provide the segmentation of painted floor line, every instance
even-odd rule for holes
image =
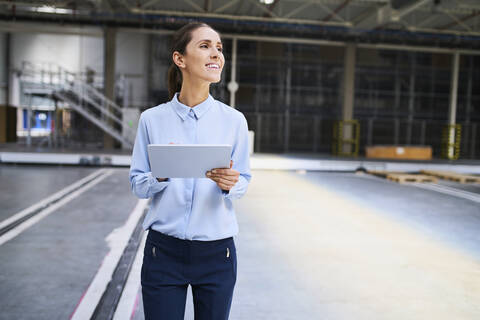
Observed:
[[[128,278],[118,305],[114,315],[113,320],[130,320],[132,314],[134,310],[138,292],[140,287],[140,276],[143,259],[143,251],[147,235],[147,232],[144,232],[142,239],[140,244],[132,267],[129,274]]]
[[[80,195],[100,182],[113,173],[113,170],[107,170],[101,174],[97,176],[92,180],[80,188],[71,193],[67,195],[57,202],[49,206],[34,216],[18,225],[12,229],[0,236],[0,245],[12,239],[44,218],[56,210]]]
[[[423,189],[435,191],[453,196],[469,200],[480,203],[480,195],[475,193],[439,184],[429,183],[412,183],[410,184],[405,184],[406,186],[411,185]],[[393,183],[383,178],[367,175],[359,175],[358,177],[365,179],[380,181],[383,181],[387,183]]]
[[[112,231],[106,238],[106,240],[110,248],[110,250],[103,260],[97,273],[88,288],[82,299],[73,313],[71,319],[76,320],[82,320],[91,318],[97,306],[111,279],[117,265],[139,220],[148,204],[149,199],[140,199],[124,225]]]
[[[59,191],[46,198],[39,202],[29,207],[24,209],[10,217],[0,222],[0,230],[9,225],[36,211],[46,207],[53,202],[63,197],[67,194],[78,188],[89,181],[94,179],[105,172],[107,169],[100,169],[81,179]]]
[[[414,186],[421,188],[435,191],[446,194],[465,199],[480,203],[480,196],[477,194],[470,192],[453,188],[447,186],[432,184],[414,184]]]

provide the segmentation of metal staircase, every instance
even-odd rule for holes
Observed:
[[[102,130],[127,147],[133,148],[133,142],[131,137],[135,137],[135,133],[131,127],[122,122],[122,108],[108,98],[80,75],[70,72],[62,67],[57,65],[48,64],[48,66],[42,65],[35,65],[24,61],[21,77],[25,93],[30,94],[41,93],[63,102],[94,124]]]

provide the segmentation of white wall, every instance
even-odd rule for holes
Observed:
[[[80,54],[79,63],[79,68],[84,72],[87,66],[91,69],[95,70],[95,72],[103,76],[104,68],[104,39],[100,37],[94,37],[80,36],[79,39]]]
[[[34,63],[52,63],[63,67],[72,72],[84,72],[87,66],[99,73],[103,73],[103,38],[98,37],[74,35],[46,34],[36,33],[13,33],[12,38],[11,55],[12,65],[16,68],[20,69],[23,61],[28,61]]]

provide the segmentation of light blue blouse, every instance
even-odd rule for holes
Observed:
[[[243,114],[210,96],[203,102],[192,108],[178,102],[177,93],[171,101],[146,110],[140,116],[136,140],[134,145],[130,170],[130,182],[133,193],[140,198],[152,198],[152,202],[143,224],[144,230],[151,228],[162,233],[182,239],[207,241],[221,239],[233,236],[238,233],[238,226],[232,200],[244,196],[251,178],[249,159],[248,134],[247,122]],[[158,182],[151,172],[147,151],[147,144],[170,144],[228,144],[232,146],[233,169],[240,172],[239,180],[228,193],[221,190],[213,180],[206,178],[171,178],[163,182]]]

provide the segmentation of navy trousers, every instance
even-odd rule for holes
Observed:
[[[199,241],[183,240],[160,233],[150,229],[147,237],[141,274],[142,293],[145,317],[146,320],[183,320],[185,311],[186,299],[188,285],[192,286],[195,320],[228,320],[237,273],[236,249],[233,238],[229,238],[212,241]]]

